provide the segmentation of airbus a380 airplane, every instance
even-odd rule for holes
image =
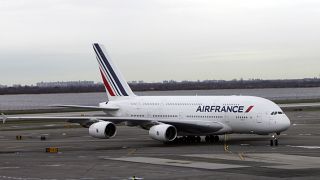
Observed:
[[[129,126],[139,126],[149,131],[149,135],[154,139],[165,142],[171,142],[175,141],[182,136],[184,141],[197,142],[201,141],[200,136],[206,136],[205,140],[211,142],[219,141],[219,135],[235,133],[267,135],[269,134],[278,135],[290,127],[290,121],[280,108],[280,107],[271,101],[263,98],[250,96],[136,96],[132,91],[118,69],[107,54],[103,46],[99,44],[93,44],[93,48],[95,52],[103,82],[107,93],[108,101],[100,103],[99,106],[87,106],[59,105],[63,107],[90,108],[100,110],[106,113],[106,116],[96,117],[89,117],[85,116],[75,117],[6,117],[5,119],[11,120],[28,119],[63,119],[73,123],[78,123],[85,127],[89,127],[89,134],[96,138],[113,138],[116,134],[116,124],[123,123]]]

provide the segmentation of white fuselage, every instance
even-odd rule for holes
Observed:
[[[134,97],[128,97],[111,100],[107,103],[100,103],[100,107],[116,106],[120,109],[114,112],[106,111],[109,116],[119,117],[146,118],[153,118],[160,121],[164,120],[168,121],[172,120],[191,121],[219,122],[223,125],[223,129],[210,134],[238,133],[259,134],[279,133],[289,128],[290,124],[290,120],[288,118],[276,104],[269,100],[263,98],[250,96],[136,96]],[[178,132],[179,135],[191,134],[198,135],[206,135],[211,133],[209,132],[201,132],[186,129]]]

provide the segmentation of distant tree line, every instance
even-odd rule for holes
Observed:
[[[234,80],[228,81],[222,80],[192,81],[175,82],[163,83],[148,83],[130,84],[131,88],[136,91],[150,91],[154,90],[158,91],[177,90],[198,90],[221,89],[243,89],[266,88],[287,88],[310,87],[320,87],[320,79],[295,79],[293,80]]]
[[[232,80],[228,81],[222,80],[191,81],[184,81],[180,82],[170,81],[163,83],[129,83],[130,87],[135,91],[158,91],[181,90],[198,90],[221,89],[243,89],[266,88],[290,88],[313,87],[320,87],[320,79],[316,78],[312,79],[299,79],[277,80]],[[34,94],[57,93],[74,93],[97,92],[104,92],[105,90],[103,84],[96,84],[91,86],[80,86],[58,87],[48,87],[28,86],[10,87],[0,88],[0,95],[9,94]]]

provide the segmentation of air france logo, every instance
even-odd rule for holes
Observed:
[[[244,106],[239,106],[235,105],[237,106],[198,106],[197,110],[195,111],[198,112],[226,112],[241,113],[245,112],[246,113],[250,112],[254,106],[249,106],[244,112]]]

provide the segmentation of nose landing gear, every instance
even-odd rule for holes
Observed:
[[[271,137],[270,144],[270,146],[278,146],[278,137],[280,134],[281,133],[277,133],[275,135],[274,133]]]

